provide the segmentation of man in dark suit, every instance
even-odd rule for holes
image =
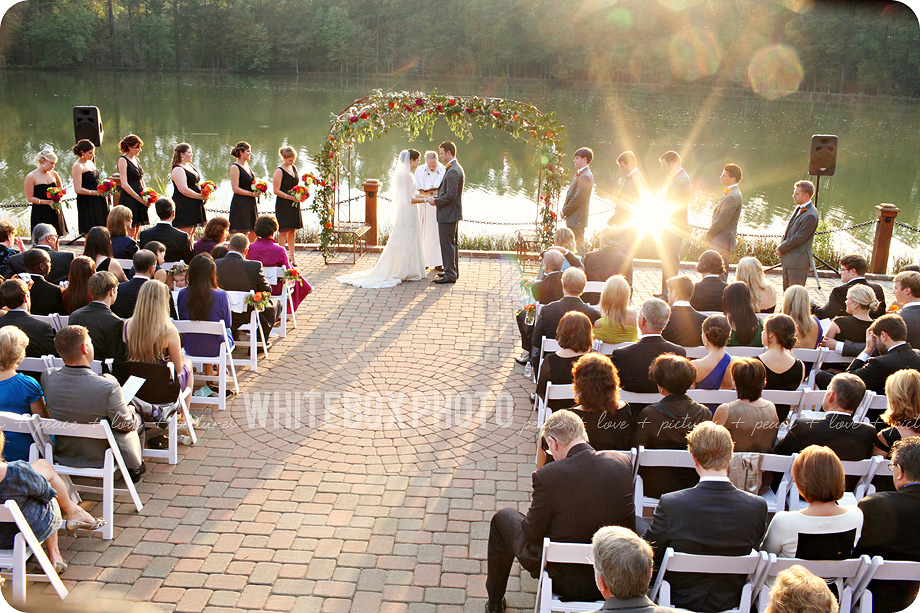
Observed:
[[[536,303],[546,305],[563,297],[562,278],[561,267],[565,257],[558,251],[551,249],[545,252],[543,261],[544,275],[542,279],[534,281],[531,285],[531,293]],[[522,356],[515,359],[518,364],[524,365],[530,362],[530,358],[532,346],[532,335],[535,322],[528,325],[526,321],[526,312],[522,310],[516,317],[522,341],[522,347],[525,352]]]
[[[165,262],[171,262],[183,261],[187,264],[192,258],[192,248],[188,234],[172,226],[172,222],[175,216],[175,204],[170,198],[160,197],[155,204],[155,209],[160,221],[152,227],[142,231],[139,238],[139,244],[143,247],[152,241],[161,242],[166,248]]]
[[[662,332],[662,337],[667,341],[678,344],[683,347],[697,347],[702,345],[702,325],[707,316],[698,312],[692,307],[690,302],[694,289],[694,282],[686,275],[679,275],[668,280],[668,301],[671,309],[668,323]]]
[[[593,159],[593,151],[589,148],[583,147],[574,152],[575,176],[567,192],[561,211],[561,216],[575,236],[578,253],[583,256],[586,252],[584,232],[588,222],[590,200],[593,189],[594,181],[589,166]]]
[[[710,242],[710,249],[717,251],[722,257],[725,270],[721,278],[725,282],[729,265],[728,257],[735,247],[737,228],[740,217],[742,202],[742,196],[739,185],[743,175],[742,170],[737,164],[729,163],[724,166],[719,180],[724,187],[724,193],[713,213],[711,225],[707,233],[707,238]]]
[[[631,463],[626,455],[613,451],[596,452],[588,443],[584,423],[577,415],[566,409],[551,413],[542,427],[541,434],[555,460],[538,469],[532,476],[533,486],[532,503],[526,516],[513,508],[501,509],[492,519],[489,533],[486,588],[488,593],[486,611],[499,613],[505,609],[504,594],[515,556],[533,577],[537,577],[540,567],[543,540],[546,536],[555,542],[588,543],[600,527],[614,525],[635,530]],[[553,581],[553,591],[565,599],[586,600],[600,600],[591,568],[586,565],[550,566],[548,572]]]
[[[725,271],[721,255],[713,250],[706,250],[700,256],[695,270],[704,276],[700,281],[696,283],[690,301],[691,306],[698,311],[722,311],[722,296],[728,284],[721,278]]]
[[[607,526],[598,530],[592,539],[592,560],[597,586],[605,600],[603,607],[594,613],[679,613],[679,609],[657,606],[649,599],[647,594],[654,566],[653,551],[647,542],[628,529],[618,526]]]
[[[887,314],[874,321],[867,332],[865,350],[856,357],[847,368],[847,372],[853,373],[864,381],[868,390],[884,395],[884,386],[888,376],[901,369],[911,369],[920,370],[920,356],[907,341],[907,326],[899,314]],[[826,389],[833,375],[829,371],[821,370],[816,375],[816,385],[821,389]],[[877,348],[880,355],[871,357]]]
[[[872,318],[877,318],[886,313],[886,303],[884,290],[880,284],[868,282],[864,277],[868,268],[868,261],[861,255],[853,254],[842,257],[839,264],[839,271],[843,284],[833,288],[828,301],[823,307],[812,303],[812,313],[820,319],[832,319],[836,317],[846,315],[846,299],[849,288],[859,284],[868,286],[872,288],[880,305],[869,313]]]
[[[246,260],[244,256],[249,250],[249,238],[244,234],[234,234],[228,243],[228,252],[226,256],[216,261],[218,282],[219,287],[227,291],[243,291],[270,292],[271,288],[264,274],[261,262],[252,260]],[[266,339],[275,323],[280,305],[278,300],[272,299],[270,304],[259,315],[259,320]],[[250,323],[251,311],[244,313],[232,312],[232,330],[235,335],[240,325]],[[445,270],[447,265],[445,261]]]
[[[618,249],[618,241],[622,235],[615,228],[607,227],[600,232],[600,249],[590,252],[585,256],[584,263],[587,280],[605,282],[610,276],[621,275],[625,277],[628,284],[632,286],[633,276],[632,258]],[[595,304],[599,301],[599,294],[591,293],[584,296],[585,301]]]
[[[456,283],[459,277],[458,222],[462,220],[462,195],[466,174],[456,158],[457,151],[455,143],[445,140],[439,147],[439,156],[446,169],[436,197],[428,197],[428,203],[436,207],[439,237],[444,272],[437,275],[433,283],[446,284]]]
[[[36,315],[65,314],[62,290],[60,286],[48,282],[44,277],[50,273],[51,259],[47,252],[41,249],[33,249],[25,252],[23,262],[29,275],[32,279],[32,283],[29,289],[30,295],[30,313]]]
[[[649,369],[655,358],[664,353],[673,353],[680,356],[686,356],[686,349],[663,339],[661,333],[667,325],[670,315],[670,308],[663,300],[652,298],[642,304],[638,315],[639,341],[612,351],[611,359],[619,374],[621,388],[632,392],[643,393],[658,393],[658,387],[649,374]]]
[[[833,450],[841,460],[862,460],[870,457],[877,437],[877,431],[872,425],[853,421],[853,414],[863,399],[866,388],[865,383],[854,374],[842,373],[833,377],[823,400],[824,419],[797,419],[784,438],[775,445],[774,451],[778,454],[789,455],[800,452],[811,444],[825,446]]]
[[[29,312],[30,306],[30,296],[27,284],[21,278],[14,278],[3,282],[0,286],[0,307],[5,307],[10,310],[0,318],[0,327],[12,325],[17,327],[29,337],[29,343],[26,350],[26,357],[41,357],[45,355],[56,355],[54,345],[55,332],[50,325],[31,316]]]
[[[49,224],[37,224],[32,233],[32,249],[41,249],[49,255],[51,262],[51,269],[46,279],[49,283],[57,284],[68,278],[70,267],[74,253],[58,251],[58,236],[54,227]],[[26,251],[9,257],[6,267],[1,275],[8,278],[14,274],[26,272],[24,261]]]
[[[140,289],[144,283],[153,278],[156,269],[157,259],[154,253],[144,248],[135,253],[132,259],[135,273],[131,280],[119,284],[115,301],[111,309],[116,315],[124,319],[132,317]]]
[[[893,281],[893,292],[896,304],[900,307],[897,313],[901,316],[907,327],[907,341],[913,347],[920,347],[920,273],[912,271],[898,272]],[[839,352],[846,356],[855,356],[864,351],[866,347],[864,342],[859,342],[848,340],[841,342],[832,339],[824,341],[823,345]]]
[[[88,289],[92,302],[70,314],[69,324],[82,326],[87,329],[95,350],[96,359],[104,360],[110,358],[118,360],[126,359],[126,349],[123,336],[124,321],[112,312],[111,308],[116,299],[119,285],[117,278],[107,270],[93,273],[88,282]]]
[[[878,555],[888,560],[920,561],[920,532],[917,528],[917,519],[920,515],[920,437],[910,437],[894,442],[891,454],[893,480],[896,492],[878,492],[862,499],[858,504],[864,515],[863,529],[854,553],[856,557],[865,554],[872,556]],[[920,582],[873,581],[867,586],[873,597],[873,612],[878,613],[889,613],[906,609],[916,598]]]
[[[587,315],[593,324],[600,316],[599,312],[594,308],[584,303],[580,297],[584,289],[586,278],[584,272],[580,269],[571,267],[562,274],[563,298],[543,307],[536,319],[532,335],[531,362],[536,367],[539,359],[543,336],[550,338],[555,338],[557,325],[565,313],[575,310]]]
[[[777,253],[780,257],[782,268],[784,290],[793,285],[805,285],[812,262],[812,251],[815,232],[819,222],[819,214],[812,202],[812,198],[815,192],[815,185],[810,181],[804,180],[796,182],[793,197],[796,207],[794,212],[788,223],[781,242],[777,249]]]
[[[745,555],[759,548],[766,530],[767,504],[764,498],[736,489],[727,476],[733,448],[731,436],[727,429],[708,421],[696,425],[688,436],[688,447],[701,480],[695,487],[666,494],[661,497],[645,539],[654,547],[656,563],[660,562],[668,546],[681,553],[733,556]],[[671,587],[671,603],[695,611],[720,611],[737,607],[745,577],[737,575],[706,575],[690,573],[666,573],[666,579]]]
[[[665,197],[670,210],[660,235],[661,244],[660,249],[662,276],[660,298],[667,298],[666,280],[679,274],[679,257],[682,244],[690,236],[689,219],[689,208],[694,195],[691,179],[683,167],[680,155],[674,151],[668,151],[660,157],[659,162],[667,177]]]

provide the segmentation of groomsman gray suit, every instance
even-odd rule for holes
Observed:
[[[593,175],[587,165],[577,175],[568,189],[562,209],[562,213],[565,218],[566,227],[572,230],[575,235],[578,250],[581,255],[585,255],[584,233],[588,222],[589,205],[594,183]]]
[[[776,250],[779,254],[783,272],[783,286],[784,290],[792,285],[805,285],[811,263],[814,235],[819,222],[819,214],[811,199],[814,192],[814,186],[808,181],[801,181],[796,184],[796,188],[793,199],[798,205],[785,230],[782,241]]]
[[[437,208],[437,218],[439,230],[439,238],[442,257],[443,277],[434,282],[447,283],[455,283],[459,276],[458,237],[458,223],[462,218],[462,194],[465,177],[463,169],[457,160],[453,158],[447,162],[444,177],[438,189],[438,194],[433,203]]]
[[[734,250],[736,242],[737,228],[740,217],[742,202],[742,196],[739,185],[741,170],[737,165],[732,164],[725,167],[720,180],[725,187],[724,194],[713,212],[711,225],[706,237],[710,240],[710,249],[714,250],[722,256],[725,271],[720,277],[723,281],[727,280],[727,274],[729,266],[729,255]],[[739,177],[732,176],[729,171],[735,172]]]

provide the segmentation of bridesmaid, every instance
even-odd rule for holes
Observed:
[[[52,200],[47,197],[47,189],[55,186],[59,188],[63,187],[59,174],[54,169],[59,158],[50,147],[46,147],[35,158],[37,168],[28,174],[25,179],[24,188],[27,201],[31,204],[31,227],[34,231],[35,226],[41,223],[47,223],[54,226],[59,236],[65,236],[68,230],[62,214],[54,209]]]
[[[78,157],[72,168],[72,176],[74,189],[76,196],[78,219],[78,231],[80,235],[86,235],[92,227],[105,225],[109,210],[105,197],[98,192],[100,174],[94,163],[94,155],[95,149],[93,143],[87,139],[82,139],[73,147],[73,153]]]
[[[251,190],[255,178],[250,168],[249,163],[252,153],[250,144],[242,140],[231,150],[231,155],[238,160],[230,167],[230,182],[234,194],[230,204],[229,220],[230,224],[230,233],[246,233],[249,237],[251,242],[255,241],[254,227],[257,216],[257,205],[256,194]]]
[[[279,227],[279,242],[282,246],[286,245],[291,265],[296,267],[295,254],[295,231],[303,227],[302,217],[299,200],[290,194],[291,189],[299,183],[298,171],[294,164],[297,153],[291,146],[284,146],[279,149],[279,155],[283,161],[282,165],[275,169],[273,176],[273,191],[276,197],[276,217]]]
[[[192,236],[196,228],[206,224],[206,215],[204,205],[206,198],[202,196],[199,184],[201,180],[201,174],[191,163],[193,153],[189,144],[185,143],[179,143],[174,150],[170,174],[174,188],[173,197],[176,207],[176,214],[173,222],[173,226],[187,233],[191,242]]]
[[[121,184],[121,195],[118,203],[131,209],[133,219],[132,226],[128,234],[131,238],[136,239],[141,226],[149,225],[148,204],[141,198],[140,194],[145,188],[143,176],[144,172],[137,158],[143,145],[143,141],[135,134],[129,134],[123,138],[119,145],[123,155],[119,157],[117,165]]]

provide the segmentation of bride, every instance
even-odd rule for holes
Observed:
[[[416,181],[413,174],[420,161],[420,152],[414,149],[407,149],[400,153],[394,180],[396,207],[397,211],[395,225],[386,245],[374,267],[368,270],[355,272],[338,278],[340,282],[363,288],[384,288],[393,287],[404,281],[417,281],[425,278],[426,274],[418,212],[415,204],[420,203],[424,206],[428,206],[424,198],[416,197]]]

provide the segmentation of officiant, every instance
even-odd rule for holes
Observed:
[[[426,268],[435,267],[438,271],[442,270],[442,260],[438,233],[437,212],[434,207],[424,206],[419,206],[420,228],[422,240],[424,264]],[[445,173],[445,167],[438,159],[437,151],[427,151],[425,155],[425,164],[418,167],[415,172],[418,189],[421,195],[435,197]]]

